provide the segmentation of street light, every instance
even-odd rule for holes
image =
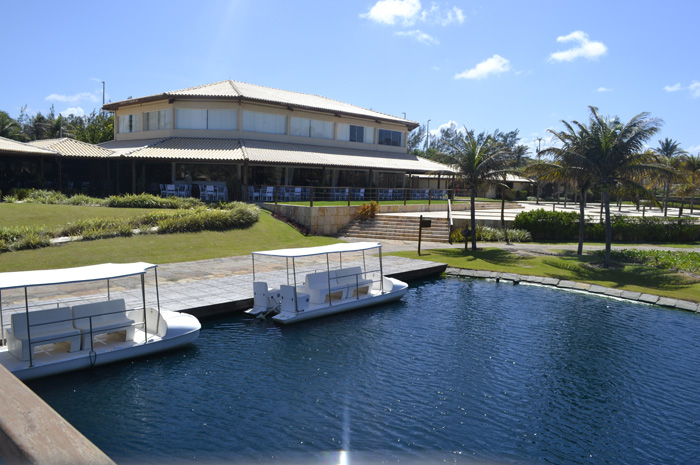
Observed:
[[[427,122],[426,138],[425,149],[426,153],[430,146],[430,142],[429,127],[431,120],[430,118]]]

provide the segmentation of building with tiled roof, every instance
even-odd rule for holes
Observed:
[[[452,174],[449,167],[409,154],[406,145],[408,133],[418,126],[416,122],[320,96],[283,90],[229,80],[110,103],[102,108],[115,114],[115,139],[100,146],[113,151],[115,157],[132,161],[134,181],[139,178],[139,172],[156,174],[149,181],[160,183],[183,183],[191,177],[195,182],[237,186],[285,185],[289,186],[372,187],[402,188],[409,187],[411,174],[437,173]]]

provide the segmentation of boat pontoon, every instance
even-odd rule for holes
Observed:
[[[254,307],[246,312],[261,318],[271,315],[274,322],[287,324],[398,300],[407,292],[408,284],[383,275],[381,243],[375,242],[342,243],[325,246],[253,252]],[[268,257],[282,258],[286,260],[286,272],[284,276],[278,276],[279,284],[256,279],[256,262]],[[258,273],[259,278],[263,273],[271,277],[275,274],[268,272]],[[377,252],[377,257],[367,252]]]
[[[201,326],[196,317],[187,314],[160,310],[156,265],[140,262],[124,264],[104,264],[64,269],[0,273],[0,345],[0,363],[21,380],[27,380],[129,359],[179,347],[190,343],[198,337]],[[140,294],[128,298],[134,306],[129,308],[124,298],[115,298],[110,287],[114,279],[140,275],[141,281]],[[106,281],[106,299],[101,294],[70,298],[76,283],[93,283]],[[155,277],[155,307],[146,306],[145,274],[152,269]],[[12,305],[3,307],[3,300],[12,300]]]

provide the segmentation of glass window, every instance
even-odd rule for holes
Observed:
[[[142,117],[141,113],[136,113],[138,114],[122,115],[119,116],[119,133],[141,132],[141,123]]]
[[[393,131],[389,130],[379,129],[378,144],[382,145],[397,146],[399,147],[402,146],[402,133],[398,131]]]
[[[207,129],[212,130],[237,130],[237,119],[236,110],[208,110]]]
[[[144,114],[144,131],[161,130],[170,129],[171,123],[171,110],[162,110],[156,111],[148,112]]]
[[[356,125],[342,124],[338,124],[338,140],[357,142],[372,144],[374,143],[374,128]]]
[[[334,122],[316,120],[305,118],[291,117],[290,122],[290,135],[296,136],[329,139],[334,139]]]
[[[287,134],[287,118],[285,115],[281,115],[248,111],[243,111],[243,130],[246,131],[267,133],[276,134]]]
[[[176,109],[175,129],[207,129],[207,110],[193,109]]]

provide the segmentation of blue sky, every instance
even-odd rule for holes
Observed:
[[[498,1],[347,0],[131,1],[112,2],[76,1],[53,2],[1,0],[3,20],[0,36],[6,45],[0,83],[0,108],[16,118],[25,104],[28,113],[47,112],[53,103],[57,112],[88,113],[101,106],[103,80],[109,102],[229,79],[321,95],[420,122],[433,130],[452,121],[479,131],[520,129],[523,143],[532,144],[536,137],[547,137],[547,128],[562,129],[561,120],[588,121],[588,105],[597,106],[604,115],[616,115],[625,121],[644,111],[664,120],[662,132],[649,143],[654,148],[660,138],[671,137],[692,153],[700,152],[700,61],[698,57],[697,20],[700,15],[700,2],[688,1]]]

